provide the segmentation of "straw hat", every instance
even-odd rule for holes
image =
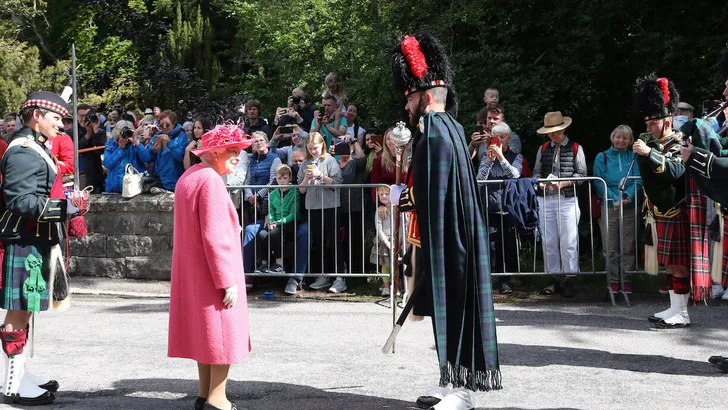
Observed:
[[[563,116],[559,110],[555,112],[548,112],[544,117],[544,126],[538,129],[537,132],[539,134],[547,134],[553,132],[559,131],[565,129],[572,123],[572,118]]]
[[[192,153],[199,157],[205,153],[212,150],[236,147],[244,150],[252,144],[252,139],[247,135],[238,127],[234,125],[227,125],[223,126],[218,126],[212,130],[204,134],[201,139],[202,141],[202,147],[200,148],[191,150]]]

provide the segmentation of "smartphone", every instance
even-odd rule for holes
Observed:
[[[383,140],[384,136],[382,135],[372,135],[370,138],[373,143],[376,143],[380,145],[381,146],[383,146]]]
[[[475,132],[479,132],[479,133],[484,131],[484,125],[482,124],[477,124],[475,127]]]
[[[291,126],[280,126],[279,129],[281,134],[289,134],[293,133],[293,127]]]
[[[491,137],[490,140],[490,145],[495,145],[500,146],[501,142],[499,137]]]
[[[342,141],[334,144],[334,155],[351,155],[351,151],[350,144],[344,141]]]

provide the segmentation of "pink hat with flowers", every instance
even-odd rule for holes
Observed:
[[[252,139],[241,129],[234,125],[219,125],[213,129],[202,135],[202,147],[200,148],[191,150],[191,152],[199,157],[206,152],[213,150],[236,147],[243,150],[249,147],[252,143]]]

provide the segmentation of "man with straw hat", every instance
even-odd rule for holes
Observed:
[[[410,125],[419,127],[413,142],[411,166],[408,177],[412,187],[404,193],[410,208],[414,208],[420,246],[416,253],[416,282],[413,297],[415,315],[431,316],[435,335],[440,374],[439,386],[418,399],[418,407],[439,410],[462,410],[475,408],[475,392],[501,388],[501,383],[488,256],[488,232],[463,129],[453,116],[458,106],[452,82],[453,75],[443,44],[427,32],[399,38],[393,51],[392,59],[394,88],[405,96]]]
[[[545,262],[548,273],[570,273],[563,282],[562,293],[564,297],[573,297],[576,293],[572,274],[579,272],[578,227],[580,212],[576,195],[576,181],[559,181],[548,183],[540,183],[538,189],[539,219]],[[546,113],[544,117],[544,126],[538,129],[537,133],[548,136],[549,140],[538,150],[534,170],[534,177],[547,179],[556,178],[587,177],[587,169],[585,155],[582,147],[565,135],[565,130],[572,122],[571,117],[563,116],[560,111]],[[555,277],[550,284],[542,292],[548,295],[554,294],[559,283]]]

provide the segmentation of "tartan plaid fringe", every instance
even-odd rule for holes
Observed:
[[[501,371],[497,369],[482,371],[473,371],[461,365],[457,366],[448,361],[445,365],[440,367],[440,386],[445,387],[450,383],[456,388],[465,388],[472,391],[485,391],[498,390],[502,389],[501,378]]]

